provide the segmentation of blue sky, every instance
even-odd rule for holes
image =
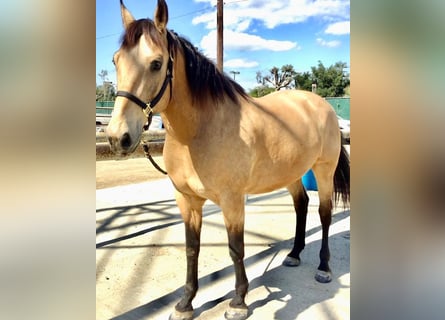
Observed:
[[[225,0],[224,11],[224,71],[232,77],[231,71],[238,71],[236,79],[247,91],[256,86],[256,72],[260,71],[265,74],[274,66],[280,67],[285,64],[292,64],[298,72],[310,71],[312,66],[317,66],[319,59],[326,66],[342,61],[350,65],[350,0]],[[168,27],[189,40],[210,58],[216,59],[216,0],[166,0],[169,10]],[[108,70],[108,80],[116,84],[116,73],[111,61],[113,53],[119,48],[119,40],[123,30],[120,13],[119,0],[96,0],[96,84],[103,82],[97,74],[102,70]],[[145,18],[152,18],[157,0],[123,0],[126,6],[136,19]]]

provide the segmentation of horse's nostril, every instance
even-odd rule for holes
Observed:
[[[131,145],[131,138],[129,134],[127,133],[123,134],[123,135],[121,139],[121,145],[123,149],[128,149]]]

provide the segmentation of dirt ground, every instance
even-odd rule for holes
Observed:
[[[144,320],[167,319],[183,292],[186,261],[184,233],[184,226],[174,198],[174,188],[170,180],[155,171],[146,158],[119,161],[97,161],[97,182],[100,189],[96,190],[96,319]],[[350,303],[350,212],[340,207],[336,208],[330,230],[331,267],[333,271],[333,281],[328,284],[319,284],[313,277],[318,264],[322,233],[318,213],[318,196],[316,191],[307,191],[310,199],[307,218],[306,246],[301,256],[302,264],[297,268],[284,267],[281,263],[293,246],[295,218],[292,199],[284,188],[274,192],[258,195],[250,195],[246,198],[245,263],[249,286],[246,302],[249,306],[249,319],[312,320],[349,320]],[[223,315],[234,293],[234,277],[233,264],[228,252],[226,230],[220,208],[209,201],[203,207],[203,223],[199,267],[199,290],[193,302],[195,320],[223,319]],[[144,183],[139,182],[154,179]]]
[[[96,161],[96,189],[102,189],[110,187],[126,185],[143,182],[147,182],[167,177],[152,166],[147,158],[132,158],[134,159],[116,160],[110,160]],[[156,162],[161,168],[165,169],[165,168],[162,156],[155,156],[154,158]]]

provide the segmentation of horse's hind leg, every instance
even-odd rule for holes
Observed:
[[[332,206],[333,184],[333,179],[335,168],[335,163],[333,164],[329,162],[323,162],[316,165],[312,168],[316,178],[320,203],[319,206],[319,214],[322,227],[322,243],[319,256],[320,258],[320,263],[315,278],[318,282],[325,283],[332,281],[332,274],[329,265],[330,253],[328,241],[329,235],[329,230],[332,218],[332,212],[333,204]]]
[[[177,192],[176,195],[176,200],[182,216],[185,225],[186,245],[187,269],[185,289],[183,296],[179,303],[175,306],[175,310],[170,316],[169,320],[191,320],[193,317],[193,312],[192,301],[195,296],[198,289],[198,259],[200,248],[200,236],[202,221],[202,207],[205,201],[205,199],[194,197]]]
[[[303,185],[301,179],[289,186],[287,188],[291,195],[293,199],[294,206],[296,214],[296,221],[297,219],[296,228],[293,249],[288,255],[283,262],[283,265],[292,267],[300,265],[300,259],[299,255],[305,246],[305,237],[306,221],[308,208],[309,198]]]

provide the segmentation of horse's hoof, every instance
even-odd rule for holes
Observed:
[[[174,310],[174,312],[170,315],[169,320],[192,320],[193,318],[193,310],[191,311],[180,312],[176,310]]]
[[[295,267],[300,265],[300,259],[287,256],[284,260],[282,264],[285,266],[291,267]]]
[[[247,318],[248,314],[248,309],[236,308],[229,307],[229,308],[225,313],[224,315],[226,320],[243,320]]]
[[[321,271],[323,270],[317,270],[316,275],[315,273],[315,278],[318,282],[323,283],[328,283],[332,281],[332,276],[331,272]]]

